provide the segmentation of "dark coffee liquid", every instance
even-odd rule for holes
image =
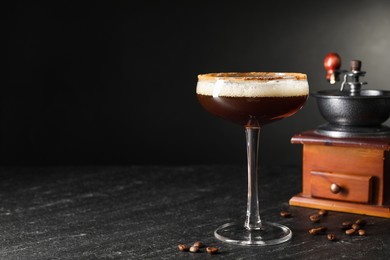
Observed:
[[[247,126],[261,126],[289,116],[298,111],[304,104],[307,98],[307,95],[284,97],[216,97],[198,94],[197,96],[200,103],[206,110],[215,115],[242,125]]]

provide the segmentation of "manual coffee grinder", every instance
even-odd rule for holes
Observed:
[[[360,214],[390,218],[390,128],[382,124],[390,117],[390,91],[364,89],[363,85],[368,84],[359,80],[366,74],[361,69],[361,61],[353,60],[349,71],[340,69],[342,59],[335,53],[329,53],[325,58],[324,63],[327,74],[327,80],[333,85],[342,78],[340,89],[323,90],[310,94],[316,98],[319,111],[327,123],[319,126],[315,129],[306,131],[292,136],[291,143],[303,145],[303,165],[302,169],[303,179],[302,192],[290,199],[290,205]]]

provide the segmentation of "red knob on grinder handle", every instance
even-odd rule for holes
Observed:
[[[341,66],[341,60],[340,56],[336,53],[328,53],[324,60],[324,66],[327,72],[326,79],[332,84],[334,84],[338,79],[337,80],[338,76],[337,70],[339,70]]]

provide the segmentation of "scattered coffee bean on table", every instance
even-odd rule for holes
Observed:
[[[191,246],[189,249],[190,252],[195,253],[199,252],[199,247],[197,246]]]
[[[333,233],[329,233],[328,235],[327,233],[327,238],[329,241],[333,241],[337,238],[336,237]]]
[[[342,222],[341,227],[341,228],[345,230],[353,228],[352,227],[352,225],[353,223],[349,221],[344,221],[346,222]]]
[[[189,249],[189,247],[185,244],[179,244],[178,247],[179,250],[183,252],[186,251],[190,250]]]
[[[352,224],[351,228],[355,230],[359,230],[360,228],[361,227],[357,224],[356,223]]]
[[[281,211],[280,213],[280,217],[281,216],[286,218],[291,217],[291,213],[287,211]]]
[[[198,241],[196,243],[195,241],[191,247],[190,247],[185,244],[180,244],[178,245],[178,249],[183,252],[190,251],[188,252],[194,253],[198,253],[203,252],[199,249],[202,247],[206,247],[205,246],[202,242]],[[208,246],[205,251],[210,254],[215,254],[219,253],[219,248],[216,247]]]
[[[309,216],[310,221],[315,222],[319,222],[321,217],[320,215],[316,214]]]
[[[323,226],[319,226],[321,227],[312,228],[309,230],[309,234],[314,235],[316,235],[326,231],[327,229],[327,228]]]
[[[215,247],[207,247],[206,250],[206,252],[210,254],[214,254],[218,253],[219,249]]]
[[[318,211],[318,215],[322,216],[326,216],[328,213],[328,211],[323,209],[321,209]]]
[[[362,226],[366,225],[366,221],[362,219],[359,219],[355,221],[355,225],[356,224],[360,226]]]
[[[196,246],[200,248],[204,246],[203,245],[202,242],[198,241],[194,243],[193,246]]]
[[[345,232],[346,235],[350,236],[356,234],[360,236],[366,236],[366,231],[360,227],[365,226],[367,222],[363,219],[357,219],[355,222],[347,221],[342,222],[341,227]],[[315,222],[319,222],[322,217],[327,215],[328,211],[321,209],[316,214],[309,216],[310,221]],[[309,229],[309,234],[314,235],[320,234],[326,231],[327,229],[326,227],[322,226],[318,227],[317,227]],[[332,241],[336,240],[336,236],[332,233],[328,233],[326,238],[330,241]]]
[[[358,234],[361,236],[365,236],[366,235],[366,231],[362,229],[360,229],[359,231],[358,229]]]

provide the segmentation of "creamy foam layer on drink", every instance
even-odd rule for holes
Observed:
[[[212,74],[207,74],[199,75],[196,92],[198,94],[217,97],[217,96],[230,97],[284,97],[308,95],[309,89],[305,74],[293,73],[214,73]]]

